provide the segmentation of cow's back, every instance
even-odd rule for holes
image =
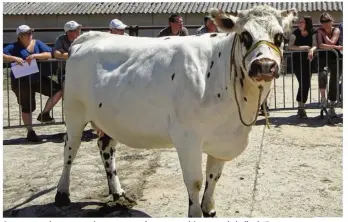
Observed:
[[[134,147],[147,145],[152,147],[157,143],[159,147],[168,146],[170,142],[168,130],[173,122],[178,121],[187,124],[192,124],[200,118],[195,118],[199,113],[206,87],[205,76],[209,67],[208,62],[213,53],[213,47],[209,36],[172,37],[152,38],[112,35],[107,33],[98,33],[94,36],[91,32],[88,36],[83,36],[72,45],[70,57],[67,63],[66,86],[65,92],[71,100],[77,100],[82,102],[87,110],[86,121],[93,121],[108,134],[121,142]]]

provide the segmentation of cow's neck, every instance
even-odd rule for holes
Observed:
[[[246,73],[245,69],[242,64],[242,60],[241,56],[236,53],[241,53],[241,43],[237,35],[234,43],[233,50],[231,54],[231,76],[232,74],[231,82],[233,90],[232,94],[232,98],[236,101],[238,112],[239,117],[241,122],[246,126],[250,126],[254,124],[256,120],[261,102],[263,102],[265,95],[265,91],[267,95],[269,89],[253,81],[249,78],[247,78],[248,73]]]

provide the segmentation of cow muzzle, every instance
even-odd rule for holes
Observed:
[[[253,61],[250,67],[249,73],[249,77],[253,78],[256,81],[262,81],[262,80],[267,82],[271,81],[275,78],[279,78],[279,67],[276,62],[276,61],[266,58],[261,58],[263,59],[257,59]]]

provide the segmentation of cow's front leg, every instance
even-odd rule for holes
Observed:
[[[206,169],[206,177],[205,190],[203,195],[201,207],[203,212],[203,216],[206,217],[215,217],[216,215],[215,207],[214,194],[215,186],[221,175],[225,161],[217,159],[210,155],[208,155]]]
[[[116,156],[115,151],[116,141],[114,140],[104,133],[103,136],[98,139],[98,145],[100,152],[101,157],[104,165],[107,177],[109,189],[109,194],[112,194],[114,202],[115,201],[117,200],[126,193],[124,191],[121,187],[121,185],[117,174],[116,167]]]
[[[203,179],[202,172],[202,141],[197,137],[193,134],[187,132],[183,133],[179,132],[174,132],[172,136],[173,142],[176,148],[178,154],[183,175],[183,179],[187,189],[188,195],[189,200],[188,217],[202,217],[202,212],[199,201],[199,192],[201,188]]]

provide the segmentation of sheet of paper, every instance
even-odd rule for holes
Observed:
[[[13,73],[15,78],[17,78],[30,75],[35,73],[39,72],[38,66],[36,60],[37,59],[33,59],[30,64],[30,65],[26,62],[23,63],[23,66],[19,65],[16,63],[12,63],[12,65],[11,69]]]

